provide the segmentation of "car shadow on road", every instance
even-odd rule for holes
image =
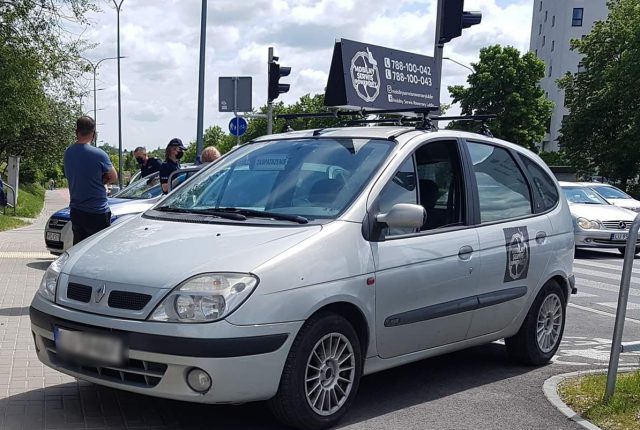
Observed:
[[[5,417],[11,418],[9,412],[22,413],[29,404],[30,416],[20,421],[17,415],[2,424],[0,415],[0,428],[9,430],[46,428],[65,428],[75,423],[92,422],[92,428],[100,429],[113,426],[130,427],[147,427],[185,430],[219,428],[239,430],[250,429],[279,430],[283,428],[271,415],[265,402],[259,402],[240,405],[203,405],[155,398],[107,388],[84,382],[64,384],[26,392],[0,400],[0,412],[6,411]],[[368,376],[363,378],[356,400],[338,428],[362,422],[413,406],[454,395],[467,390],[525,374],[537,368],[514,365],[508,359],[503,345],[493,343],[414,363]],[[26,427],[24,420],[31,420]]]
[[[49,266],[51,265],[52,261],[53,260],[40,260],[38,261],[30,262],[25,265],[30,268],[38,270],[45,271],[46,271]]]
[[[29,313],[29,306],[24,306],[26,307],[16,307],[4,308],[0,308],[0,316],[21,316],[28,315]]]
[[[623,259],[624,256],[616,250],[613,252],[609,252],[602,250],[576,249],[575,256],[576,259],[595,260],[603,260],[615,258]],[[640,259],[640,256],[635,256],[635,259]]]

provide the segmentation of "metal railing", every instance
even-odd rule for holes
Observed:
[[[606,392],[605,390],[604,401],[608,402],[613,396],[615,389],[620,354],[622,351],[637,350],[638,343],[632,343],[622,344],[622,339],[623,333],[630,287],[630,282],[636,249],[636,244],[640,227],[640,213],[635,218],[631,225],[626,243],[617,309],[607,377]]]
[[[13,214],[15,217],[16,213],[17,201],[15,188],[14,188],[6,183],[5,184],[4,182],[3,187],[9,189],[11,192],[12,199],[13,203],[10,203],[9,198],[9,193],[7,193],[7,206],[4,206],[3,210],[3,214],[7,215],[6,214],[6,211],[7,207],[13,208]]]

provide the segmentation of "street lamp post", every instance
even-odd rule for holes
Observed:
[[[455,60],[449,57],[443,57],[444,60],[448,60],[461,66],[467,69],[473,73],[474,71],[472,68],[465,64]]]
[[[97,70],[101,62],[107,60],[118,59],[119,57],[106,57],[101,59],[94,64],[93,62],[85,58],[82,58],[91,66],[93,74],[93,85],[94,91],[93,89],[94,95],[93,104],[94,108],[93,110],[94,116],[93,114],[93,118],[97,123],[97,99],[96,92],[97,94],[96,83],[96,78]],[[96,146],[96,139],[94,136],[94,146]],[[125,57],[121,57],[119,58],[127,58]]]
[[[120,52],[120,12],[122,4],[124,0],[112,0],[117,10],[117,63],[118,85],[118,135],[119,139],[118,164],[119,165],[118,172],[118,183],[121,190],[122,188],[122,172],[123,168],[122,149],[122,136],[121,113],[121,80],[120,61],[121,57]]]

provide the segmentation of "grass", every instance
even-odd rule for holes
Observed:
[[[27,225],[27,223],[17,218],[0,214],[0,231],[8,230],[20,227]]]
[[[43,187],[37,184],[27,184],[21,186],[18,195],[18,202],[16,210],[16,217],[37,218],[43,208],[45,191]],[[13,211],[8,209],[8,213]]]
[[[605,430],[636,430],[640,428],[640,370],[632,373],[622,373],[618,375],[615,394],[609,403],[603,403],[607,374],[589,375],[567,380],[559,386],[560,397],[575,411],[584,418]]]

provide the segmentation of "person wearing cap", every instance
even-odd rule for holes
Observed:
[[[168,183],[170,175],[175,171],[180,169],[179,161],[182,157],[186,149],[180,138],[173,138],[166,147],[165,154],[165,161],[161,166],[159,172],[160,181],[163,193],[168,193],[169,189],[169,185]]]
[[[141,172],[141,177],[145,177],[159,171],[162,163],[158,158],[152,157],[148,157],[147,152],[145,147],[139,146],[134,150],[133,154],[140,168]]]

